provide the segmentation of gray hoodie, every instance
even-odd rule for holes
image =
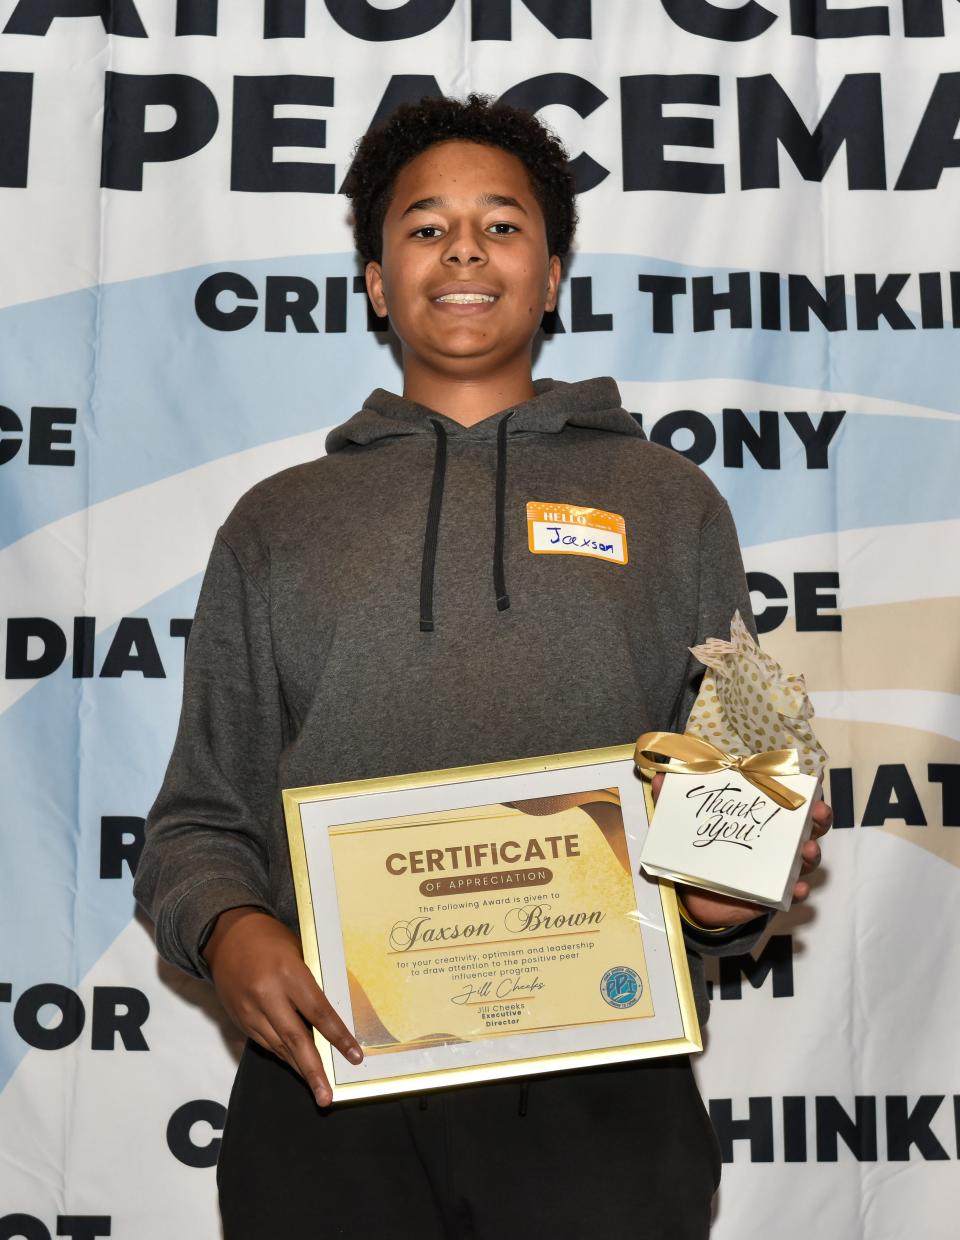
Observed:
[[[646,440],[609,377],[576,383],[538,379],[535,397],[469,428],[381,388],[371,394],[360,412],[328,435],[326,456],[267,478],[242,498],[219,531],[209,561],[187,650],[181,720],[165,779],[150,814],[134,892],[155,922],[160,954],[191,973],[209,976],[200,951],[217,914],[235,906],[258,905],[295,928],[297,920],[279,789],[629,743],[647,729],[682,729],[701,671],[687,647],[727,632],[734,610],[751,615],[734,523],[724,500],[697,466]],[[530,501],[601,509],[624,517],[628,563],[575,554],[533,554],[528,546],[527,505]],[[687,934],[701,1019],[707,1008],[700,951],[742,952],[762,926],[725,935]]]

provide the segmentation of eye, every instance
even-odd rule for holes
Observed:
[[[491,226],[491,228],[496,230],[510,230],[510,232],[518,232],[519,228],[511,223],[505,222],[498,222]],[[509,232],[501,232],[497,231],[497,235],[509,235]]]
[[[422,236],[427,233],[439,234],[440,230],[439,226],[433,225],[425,225],[415,230],[411,235],[415,237]],[[433,239],[433,237],[424,237],[424,239]]]

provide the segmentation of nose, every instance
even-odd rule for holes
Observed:
[[[482,236],[477,234],[476,230],[465,222],[460,226],[451,230],[443,257],[445,262],[454,265],[472,265],[484,263],[487,259]]]

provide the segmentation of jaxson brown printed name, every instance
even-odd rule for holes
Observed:
[[[390,929],[388,938],[389,948],[394,952],[407,952],[417,946],[438,945],[464,939],[488,939],[497,929],[491,921],[484,921],[436,925],[434,916],[421,915],[413,918],[397,921]],[[598,926],[605,920],[605,912],[601,909],[554,912],[551,902],[535,902],[528,905],[517,905],[507,911],[502,920],[502,929],[512,935],[522,936],[545,932],[555,935],[559,932]]]
[[[395,876],[451,870],[470,869],[485,865],[513,864],[581,856],[580,836],[575,834],[545,836],[542,840],[532,836],[524,843],[513,840],[455,845],[446,847],[391,853],[385,858],[385,867],[390,874]]]

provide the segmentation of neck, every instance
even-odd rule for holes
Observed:
[[[528,357],[525,365],[492,375],[460,378],[440,374],[422,367],[412,359],[407,359],[404,369],[403,397],[435,410],[464,426],[471,426],[499,412],[532,398],[535,394]]]

